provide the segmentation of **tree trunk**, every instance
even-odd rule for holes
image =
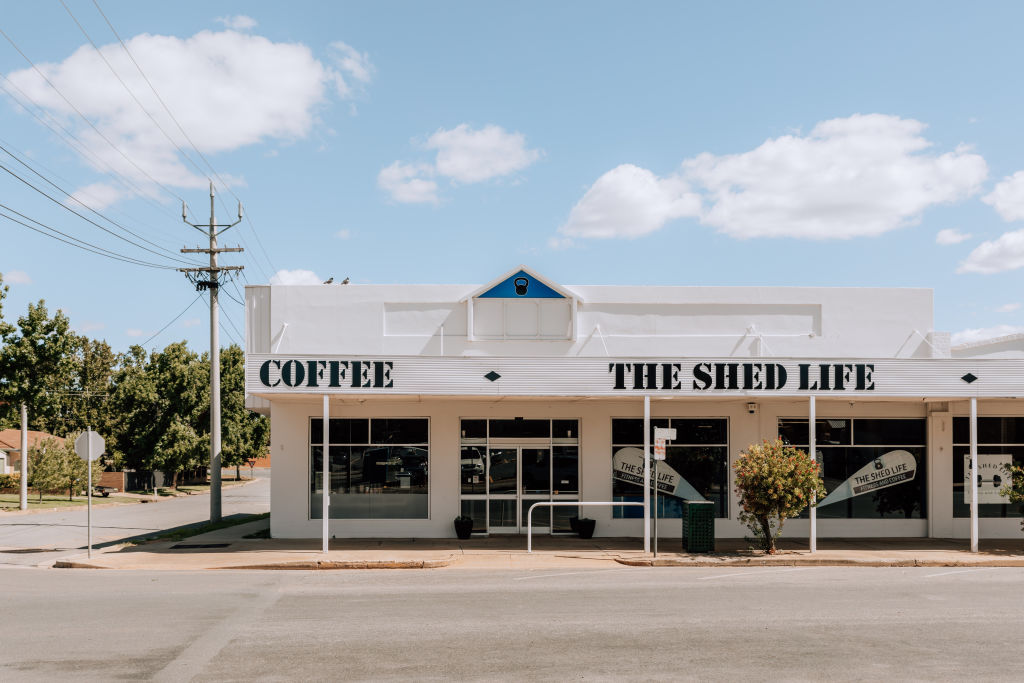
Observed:
[[[236,481],[240,481],[240,464],[236,464]]]
[[[772,533],[770,522],[768,516],[760,516],[758,520],[763,532],[763,548],[767,554],[775,554],[776,552],[775,538]]]
[[[176,469],[173,473],[172,478],[172,488],[176,490],[178,490],[178,477],[179,473]]]

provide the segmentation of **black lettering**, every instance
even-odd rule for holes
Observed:
[[[745,363],[743,366],[744,372],[744,390],[756,390],[763,389],[761,378],[762,364]]]
[[[360,388],[361,371],[362,361],[351,361],[351,388]]]
[[[305,378],[305,371],[304,367],[300,361],[290,360],[285,362],[281,368],[281,377],[286,386],[293,387],[300,386],[303,382]]]
[[[384,381],[384,367],[383,363],[379,361],[374,361],[374,377],[373,386],[377,388],[383,387]]]
[[[629,364],[619,363],[609,363],[609,372],[614,372],[614,382],[615,380],[614,389],[617,390],[625,390],[625,372]]]
[[[801,363],[799,365],[800,379],[799,390],[805,391],[816,390],[818,389],[817,381],[812,385],[809,380],[810,364]]]
[[[821,390],[826,391],[830,390],[830,366],[827,364],[819,364],[819,368],[820,386]]]
[[[307,387],[318,387],[317,379],[322,380],[324,379],[323,369],[326,368],[326,361],[307,361],[308,371],[308,378]]]
[[[260,380],[263,385],[269,387],[275,387],[281,382],[280,378],[276,379],[272,385],[270,381],[270,366],[273,365],[280,371],[280,361],[274,360],[267,360],[261,365],[259,373]]]
[[[861,391],[868,390],[874,390],[873,375],[874,368],[873,364],[856,364],[856,389]]]
[[[656,382],[657,363],[636,363],[633,368],[634,375],[633,380],[633,388],[636,390],[651,389],[657,389]]]
[[[706,390],[711,386],[712,380],[709,364],[704,363],[695,365],[693,371],[694,378],[693,385],[693,389],[701,391]]]
[[[718,363],[715,368],[716,372],[716,378],[715,389],[738,389],[738,377],[739,363]]]
[[[393,388],[393,380],[392,378],[393,362],[383,362],[384,369],[383,372],[383,377],[384,381],[383,388]]]
[[[345,372],[348,366],[348,361],[329,361],[329,387],[341,387],[341,380],[345,379]]]

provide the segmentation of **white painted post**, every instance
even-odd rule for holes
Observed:
[[[972,396],[970,406],[970,463],[971,499],[970,516],[971,514],[970,549],[971,553],[977,553],[979,549],[978,498],[978,486],[977,477],[978,473],[977,460],[977,398]]]
[[[329,467],[329,395],[323,394],[323,426],[322,477],[322,552],[326,554],[329,550],[329,512],[330,490]]]
[[[19,506],[21,510],[28,510],[28,505],[27,487],[28,479],[28,427],[27,408],[24,402],[21,405],[20,463]]]
[[[815,396],[811,395],[809,399],[809,444],[810,456],[814,462],[817,462],[816,453],[816,407]],[[809,549],[811,553],[815,553],[817,544],[816,513],[816,494],[812,492],[810,512],[810,532]]]
[[[87,489],[87,524],[88,530],[87,534],[88,554],[88,558],[92,558],[92,528],[91,521],[92,499],[92,468],[93,458],[92,449],[93,445],[92,440],[91,427],[87,426],[87,476],[88,480]]]
[[[643,476],[644,534],[644,552],[649,553],[651,549],[650,491],[650,476],[651,472],[650,463],[651,454],[650,449],[650,396],[644,396],[644,442],[643,447],[644,453]]]

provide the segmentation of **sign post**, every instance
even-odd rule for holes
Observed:
[[[659,498],[658,497],[658,461],[664,461],[666,457],[666,441],[676,439],[676,430],[673,428],[655,428],[654,433],[655,442],[654,453],[653,473],[654,479],[654,508],[653,531],[653,539],[654,545],[653,549],[654,557],[657,557],[658,537]]]
[[[92,494],[92,462],[102,455],[105,449],[105,441],[100,435],[87,427],[86,431],[79,435],[75,442],[74,447],[77,454],[86,462],[87,472],[87,524],[88,530],[87,534],[88,556],[91,560],[92,554],[92,528],[91,524]]]

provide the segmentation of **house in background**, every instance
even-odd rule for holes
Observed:
[[[21,455],[20,451],[21,429],[6,429],[0,431],[0,474],[12,474],[20,471]],[[28,430],[28,445],[30,449],[38,443],[50,437],[63,443],[63,439],[42,431]]]

